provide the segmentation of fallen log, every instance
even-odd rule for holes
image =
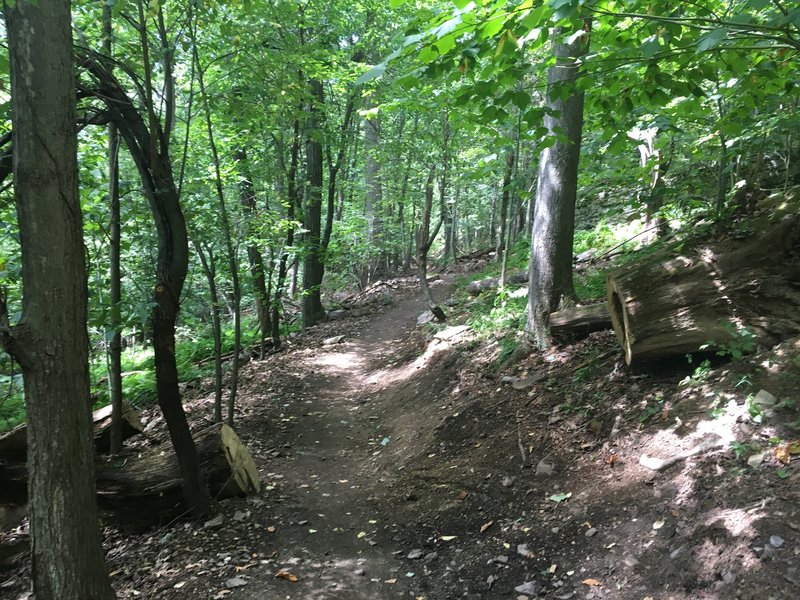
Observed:
[[[552,334],[560,334],[587,335],[593,332],[612,328],[607,302],[600,303],[564,309],[550,314],[549,324]]]
[[[772,345],[787,337],[800,333],[800,217],[793,215],[770,227],[762,234],[746,241],[700,246],[686,256],[671,257],[661,253],[607,273],[607,298],[612,325],[625,353],[627,364],[668,356],[697,352],[705,345],[709,351],[731,349],[746,350],[745,335],[755,344]]]
[[[14,462],[25,462],[27,452],[27,425],[23,423],[12,430],[0,436],[0,459],[5,459]],[[93,411],[92,418],[94,425],[94,433],[95,445],[98,452],[108,452],[110,448],[111,405]],[[122,425],[122,440],[126,439],[143,431],[143,426],[135,409],[127,402],[123,400]]]
[[[177,518],[189,512],[183,501],[178,460],[172,451],[165,452],[160,448],[155,448],[145,454],[122,460],[118,457],[110,458],[97,466],[97,495],[100,508],[111,513],[114,521],[129,530],[139,530]],[[260,478],[254,462],[248,450],[231,427],[220,423],[211,426],[193,435],[202,469],[212,498],[219,499],[235,496],[256,493],[260,490]]]
[[[497,288],[500,282],[500,277],[494,277],[471,282],[467,287],[467,291],[472,295],[477,295],[487,290]],[[523,272],[519,272],[508,275],[505,280],[505,285],[527,283],[529,275],[527,271]]]
[[[175,453],[156,447],[142,454],[129,450],[118,456],[100,458],[96,465],[96,487],[99,508],[115,523],[135,532],[177,518],[189,512],[183,501],[179,468]],[[232,428],[224,424],[216,424],[193,435],[199,458],[212,498],[218,499],[254,493],[260,491],[260,477],[249,452]],[[23,504],[27,502],[27,469],[25,463],[0,461],[0,504]]]

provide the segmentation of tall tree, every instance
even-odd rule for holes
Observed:
[[[18,325],[10,326],[5,298],[0,298],[0,342],[22,367],[28,424],[28,456],[34,592],[39,600],[59,600],[65,598],[106,599],[114,597],[101,548],[94,493],[94,476],[88,364],[87,283],[77,171],[77,138],[70,2],[62,0],[17,0],[5,9],[11,63],[14,189],[22,251],[23,291],[23,315]]]
[[[590,22],[586,20],[582,31],[574,33],[564,40],[565,32],[559,28],[555,30],[552,44],[555,63],[548,70],[548,85],[547,110],[544,121],[548,134],[556,139],[553,145],[543,150],[540,156],[538,181],[532,228],[526,333],[541,350],[550,344],[549,319],[550,313],[566,302],[574,301],[576,296],[572,276],[572,255],[578,168],[583,122],[584,95],[575,85],[579,77],[580,58],[587,53],[589,45]]]

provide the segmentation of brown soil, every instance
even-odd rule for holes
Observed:
[[[220,502],[220,526],[180,521],[136,536],[107,527],[106,552],[119,598],[195,598],[341,600],[404,598],[432,600],[525,598],[702,599],[800,598],[800,496],[796,464],[782,465],[781,441],[800,437],[789,425],[798,420],[799,345],[796,341],[726,365],[686,385],[678,384],[688,373],[685,363],[659,364],[648,371],[630,372],[611,333],[602,333],[544,354],[531,353],[512,366],[497,368],[500,347],[463,327],[415,325],[425,303],[405,285],[393,290],[394,303],[365,316],[326,323],[293,340],[287,351],[245,366],[236,428],[257,462],[266,486],[259,496]],[[26,567],[4,576],[0,597],[19,598],[28,584]],[[199,428],[211,414],[211,395],[199,393],[190,407]],[[745,399],[765,388],[778,400],[759,405]],[[452,293],[449,279],[433,287],[440,300]],[[451,312],[455,323],[467,313],[458,305]],[[150,442],[165,437],[159,426],[152,430]],[[323,343],[337,334],[346,336],[340,344]],[[751,457],[764,451],[761,463]]]

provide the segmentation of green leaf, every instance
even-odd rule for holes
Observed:
[[[562,493],[550,495],[548,499],[557,503],[560,503],[565,500],[571,497],[573,493],[570,492],[566,493]]]
[[[390,7],[393,8],[397,8],[405,4],[406,0],[390,0]]]
[[[356,79],[356,85],[361,85],[365,83],[374,79],[380,78],[384,73],[386,69],[386,63],[382,63],[377,65],[376,65],[371,68]]]
[[[728,29],[724,28],[717,28],[702,36],[699,39],[697,43],[696,54],[713,49],[719,45],[724,40],[728,33]]]
[[[504,26],[504,19],[502,14],[496,14],[488,20],[481,31],[481,37],[486,38],[494,37]]]

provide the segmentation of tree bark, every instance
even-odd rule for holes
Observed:
[[[368,259],[367,280],[363,282],[365,286],[378,279],[382,276],[384,259],[382,238],[383,234],[383,221],[382,216],[383,196],[379,157],[380,149],[380,129],[381,125],[379,114],[365,119],[364,124],[364,148],[365,156],[364,161],[365,193],[365,213],[367,221],[367,242],[371,252]],[[374,103],[369,101],[367,108],[374,108]]]
[[[310,133],[306,146],[306,175],[307,183],[304,222],[306,231],[305,240],[305,253],[303,275],[303,288],[302,315],[304,327],[310,327],[325,318],[325,311],[321,302],[321,286],[324,273],[324,258],[321,243],[321,212],[323,173],[322,145],[319,139],[320,109],[324,101],[322,83],[316,79],[309,82],[311,90],[311,99],[309,126]]]
[[[433,166],[429,172],[425,188],[425,200],[420,224],[416,234],[416,249],[417,266],[419,282],[429,308],[439,321],[445,321],[444,311],[436,303],[427,280],[427,266],[428,252],[442,225],[441,217],[431,234],[430,229],[430,224],[433,201],[435,169]]]
[[[201,478],[196,452],[181,401],[175,352],[175,326],[180,305],[180,296],[188,269],[188,244],[186,226],[177,191],[172,175],[172,167],[165,138],[157,121],[150,116],[150,129],[119,82],[88,50],[80,58],[82,64],[97,79],[98,89],[93,92],[105,103],[127,146],[140,175],[144,193],[148,200],[155,222],[158,239],[158,250],[156,280],[154,295],[155,305],[151,316],[158,402],[166,421],[172,442],[182,467],[183,487],[187,503],[196,517],[201,517],[210,511],[210,499]]]
[[[88,294],[78,180],[76,113],[70,2],[61,0],[17,0],[5,9],[12,83],[13,165],[15,195],[22,252],[23,292],[23,314],[18,326],[10,327],[5,299],[0,295],[0,342],[22,367],[28,426],[28,457],[34,594],[38,600],[60,600],[64,598],[107,599],[114,598],[102,552],[94,493],[93,449],[90,422],[87,315]]]
[[[579,36],[571,43],[561,43],[564,31],[558,30],[554,33],[553,52],[556,62],[548,71],[548,107],[556,116],[547,112],[544,122],[550,136],[557,136],[555,143],[540,155],[538,183],[532,228],[529,288],[526,333],[540,350],[550,346],[549,315],[566,301],[573,301],[576,297],[572,276],[572,254],[577,186],[577,177],[583,121],[584,94],[573,88],[579,77],[580,59],[589,50],[589,20],[584,25],[584,35]],[[563,86],[569,86],[570,96],[563,100]]]

